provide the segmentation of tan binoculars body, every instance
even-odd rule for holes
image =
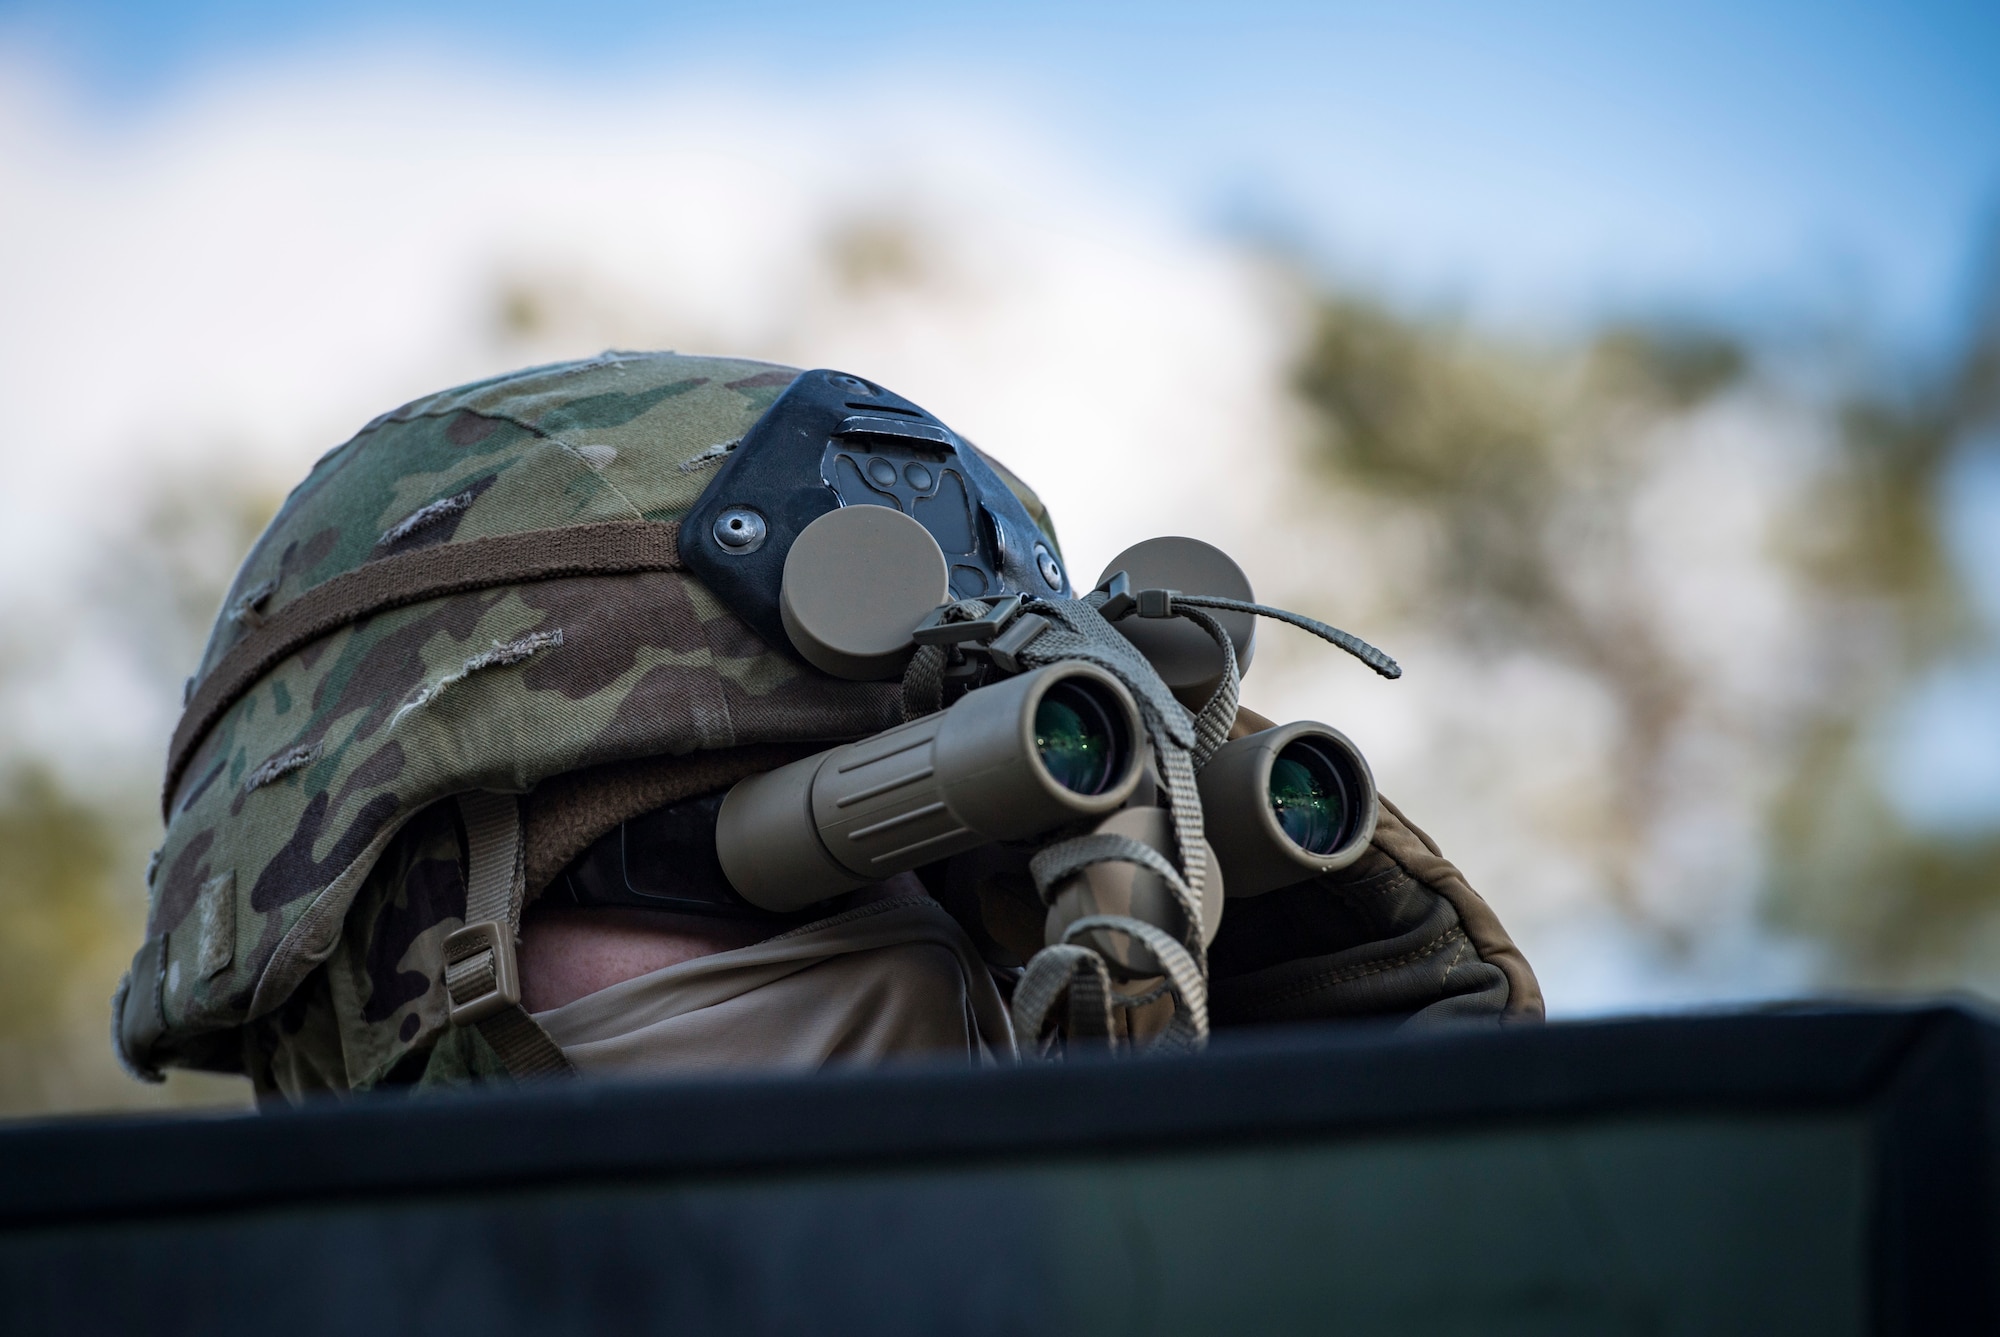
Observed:
[[[972,692],[946,710],[738,783],[717,816],[717,851],[724,873],[746,901],[783,913],[991,842],[1031,840],[1097,819],[1094,829],[1132,837],[1171,857],[1175,852],[1165,809],[1153,806],[1143,736],[1131,697],[1113,676],[1087,663],[1065,661]],[[1367,762],[1343,735],[1323,725],[1301,721],[1235,740],[1218,751],[1198,778],[1212,874],[1202,906],[1203,939],[1211,939],[1220,921],[1223,895],[1252,896],[1344,867],[1365,850],[1376,823],[1377,797]],[[1271,810],[1271,768],[1289,746],[1303,742],[1336,759],[1348,780],[1350,816],[1338,846],[1324,853],[1311,852],[1289,839]],[[1115,760],[1108,781],[1094,794],[1077,793],[1058,782],[1041,761],[1036,740],[1036,711],[1053,688],[1092,692],[1113,722]],[[1180,907],[1156,875],[1128,864],[1106,863],[1077,873],[1054,896],[1047,928],[1053,940],[1084,914],[1130,914],[1179,935],[1185,928]],[[1112,962],[1140,974],[1156,973],[1149,954],[1133,943],[1095,943]]]

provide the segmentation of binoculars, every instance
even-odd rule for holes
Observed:
[[[1083,658],[1028,666],[1015,654],[1048,623],[1023,609],[1021,594],[989,598],[985,615],[953,623],[956,566],[924,525],[888,505],[837,508],[803,527],[784,558],[775,618],[792,649],[823,672],[852,679],[882,679],[900,673],[920,644],[936,646],[959,677],[957,700],[921,718],[742,781],[728,793],[715,817],[715,854],[723,876],[742,899],[767,912],[792,913],[850,890],[992,843],[1044,841],[1093,832],[1127,838],[1175,860],[1174,827],[1158,800],[1163,786],[1138,706],[1122,678]],[[1199,905],[1182,900],[1155,871],[1116,861],[1087,865],[1050,889],[1048,941],[1060,941],[1080,919],[1112,915],[1145,921],[1184,941],[1196,928],[1207,941],[1219,925],[1223,896],[1251,897],[1346,866],[1360,856],[1374,834],[1379,800],[1367,761],[1342,733],[1322,724],[1300,721],[1224,743],[1197,775],[1208,872]],[[1217,613],[1213,631],[1145,612],[1143,592],[1188,591],[1251,609],[1249,581],[1225,553],[1193,539],[1163,538],[1136,545],[1115,558],[1102,587],[1113,624],[1184,707],[1196,708],[1229,675],[1222,636],[1241,670],[1254,650],[1254,621],[1243,611]],[[1084,926],[1088,942],[1127,975],[1158,974],[1159,962],[1127,933]],[[964,657],[967,637],[979,638],[984,668]]]
[[[1149,757],[1136,705],[1117,678],[1087,662],[1055,663],[970,692],[943,711],[742,781],[726,797],[717,818],[716,849],[724,874],[743,899],[766,910],[786,912],[990,842],[1031,840],[1107,818],[1150,798]],[[1322,724],[1301,721],[1235,739],[1216,752],[1198,778],[1206,835],[1229,896],[1253,896],[1344,867],[1359,857],[1373,835],[1377,811],[1376,786],[1363,755],[1341,732]]]

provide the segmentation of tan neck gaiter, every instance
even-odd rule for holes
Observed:
[[[655,1074],[762,1068],[812,1070],[834,1062],[868,1062],[897,1057],[955,1057],[978,1065],[1013,1059],[1015,1051],[1008,1011],[982,961],[958,924],[929,897],[895,894],[747,947],[696,958],[618,983],[534,1017],[582,1073]]]

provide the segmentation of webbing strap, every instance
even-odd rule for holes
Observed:
[[[306,645],[367,616],[453,594],[565,577],[679,570],[678,524],[631,520],[558,527],[453,542],[374,560],[317,585],[287,604],[231,648],[197,686],[177,726],[170,747],[161,803],[169,819],[173,793],[194,751],[210,728],[268,671]]]
[[[1133,864],[1159,876],[1174,897],[1183,917],[1183,926],[1199,926],[1203,918],[1198,898],[1165,853],[1129,836],[1100,831],[1050,844],[1031,858],[1029,866],[1032,879],[1045,903],[1051,903],[1069,877],[1091,866],[1114,861]]]
[[[458,801],[468,840],[468,865],[466,923],[501,922],[516,928],[526,887],[519,877],[523,866],[519,801],[514,796],[474,791],[460,796]]]
[[[907,667],[902,682],[902,717],[907,722],[934,713],[942,708],[946,651],[942,645],[927,644],[918,646]]]
[[[1132,693],[1147,734],[1173,833],[1173,857],[1123,837],[1099,833],[1057,842],[1038,853],[1031,865],[1045,904],[1053,898],[1062,879],[1092,863],[1113,860],[1135,863],[1162,877],[1182,908],[1184,940],[1129,916],[1091,916],[1071,924],[1060,943],[1049,945],[1030,960],[1016,994],[1015,1019],[1024,1056],[1036,1054],[1041,1024],[1058,994],[1070,993],[1072,1018],[1095,1030],[1097,969],[1075,953],[1090,950],[1073,939],[1100,928],[1125,933],[1154,952],[1165,970],[1177,1003],[1169,1032],[1148,1048],[1158,1051],[1162,1039],[1173,1049],[1200,1048],[1207,1036],[1206,964],[1201,907],[1208,883],[1208,853],[1195,774],[1197,749],[1213,749],[1194,717],[1180,705],[1143,655],[1101,616],[1102,593],[1085,600],[1036,600],[1034,611],[1050,625],[1014,650],[1022,663],[1037,666],[1072,659],[1090,661],[1114,674]],[[1109,1001],[1114,1008],[1133,1008],[1158,995],[1129,996],[1110,990]]]
[[[1116,1046],[1110,1018],[1113,1008],[1138,1008],[1159,997],[1163,989],[1175,993],[1175,1013],[1167,1029],[1147,1048],[1149,1053],[1192,1053],[1204,1047],[1209,1029],[1206,983],[1201,968],[1184,945],[1159,927],[1123,915],[1093,915],[1080,918],[1065,930],[1062,941],[1045,947],[1031,959],[1015,989],[1011,1011],[1018,1046],[1023,1057],[1041,1057],[1042,1038],[1052,1007],[1064,994],[1068,994],[1068,1020],[1064,1033],[1070,1042]],[[1107,962],[1099,953],[1073,940],[1099,930],[1128,933],[1153,953],[1165,972],[1164,984],[1139,995],[1123,995],[1111,984]]]
[[[1183,878],[1197,901],[1203,892],[1208,851],[1203,839],[1202,814],[1191,755],[1196,739],[1193,717],[1181,706],[1138,649],[1103,619],[1095,605],[1086,601],[1039,600],[1034,608],[1052,624],[1019,652],[1022,662],[1037,667],[1069,659],[1082,659],[1110,671],[1133,693],[1165,792]]]
[[[573,1074],[575,1070],[557,1045],[522,1006],[515,943],[525,892],[525,844],[518,797],[476,791],[458,798],[468,844],[467,902],[464,926],[447,938],[445,981],[453,1026],[475,1026],[513,1078],[524,1079]]]
[[[1013,991],[1011,1011],[1017,1046],[1024,1057],[1040,1057],[1043,1032],[1051,1009],[1066,992],[1069,1000],[1067,1034],[1073,1041],[1093,1041],[1104,1046],[1113,1044],[1112,1010],[1114,993],[1106,962],[1099,953],[1083,946],[1065,942],[1046,946],[1035,954]]]
[[[1195,717],[1195,742],[1190,752],[1195,771],[1200,771],[1227,740],[1228,733],[1235,720],[1240,698],[1240,671],[1232,639],[1217,619],[1192,606],[1180,606],[1177,597],[1173,613],[1192,622],[1206,632],[1217,645],[1224,659],[1224,673],[1214,692]]]
[[[1065,943],[1100,929],[1127,933],[1152,952],[1161,965],[1177,1001],[1174,1020],[1163,1039],[1170,1041],[1169,1048],[1199,1049],[1206,1040],[1209,1029],[1205,968],[1181,942],[1156,925],[1121,915],[1095,915],[1080,917],[1064,930]],[[1135,997],[1129,1001],[1135,1006],[1141,1000]]]

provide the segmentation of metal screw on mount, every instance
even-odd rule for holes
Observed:
[[[1061,567],[1045,545],[1038,543],[1033,550],[1041,576],[1050,589],[1057,590],[1061,588],[1063,576]]]
[[[765,518],[756,510],[746,507],[735,507],[724,511],[716,519],[712,531],[716,540],[725,550],[738,555],[750,553],[762,546],[768,532]]]

